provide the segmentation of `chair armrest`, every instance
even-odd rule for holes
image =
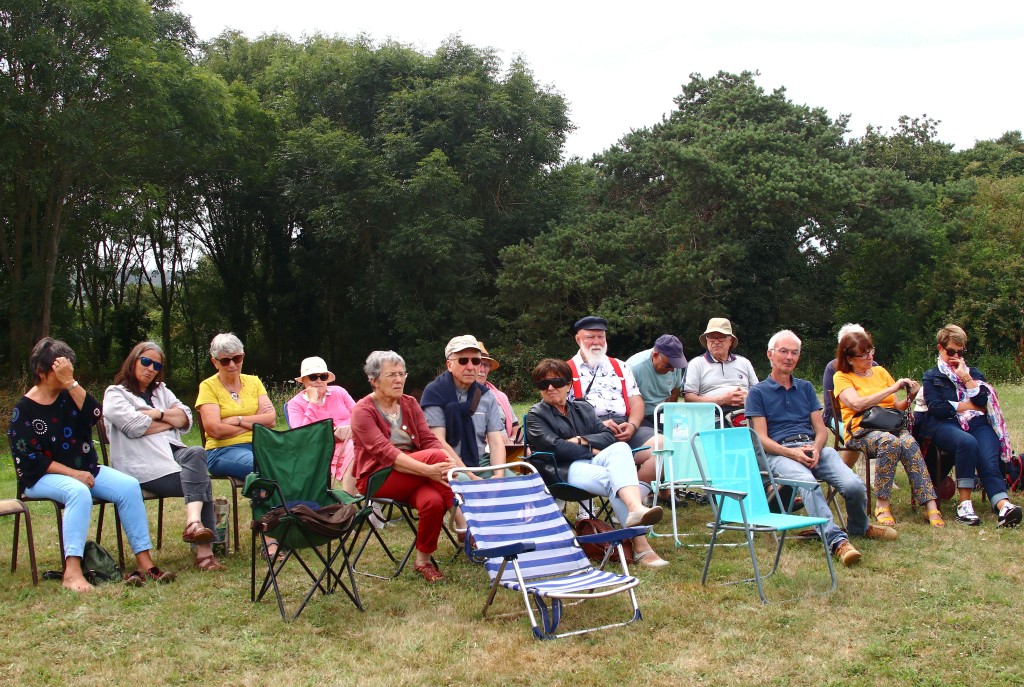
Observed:
[[[492,558],[503,558],[516,556],[520,554],[536,550],[536,544],[532,541],[523,541],[494,547],[473,549],[471,554],[475,557]]]
[[[265,501],[276,492],[281,502],[285,502],[282,495],[279,484],[275,481],[259,477],[254,473],[250,473],[246,480],[242,491],[242,495],[251,499],[260,499],[258,491],[266,491],[268,495],[261,498]]]
[[[355,504],[361,502],[365,498],[361,495],[353,495],[341,489],[331,489],[327,492],[329,496],[339,503],[346,504]]]
[[[619,542],[628,539],[647,534],[651,528],[647,526],[638,526],[603,532],[599,532],[588,535],[577,535],[576,540],[580,543],[606,543]]]
[[[746,497],[748,492],[716,488],[709,486],[703,486],[703,492],[714,495],[720,495],[736,499],[737,500],[741,500]]]
[[[809,491],[820,488],[820,484],[817,482],[799,480],[782,478],[775,478],[775,483],[779,485],[785,485],[805,489]]]

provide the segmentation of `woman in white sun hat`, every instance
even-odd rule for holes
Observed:
[[[308,357],[301,362],[300,375],[294,379],[305,388],[285,404],[288,426],[296,428],[329,418],[334,424],[335,448],[331,469],[334,480],[341,481],[342,489],[351,494],[356,494],[355,480],[352,472],[353,454],[350,420],[355,401],[343,387],[331,384],[335,381],[335,377],[321,357]]]

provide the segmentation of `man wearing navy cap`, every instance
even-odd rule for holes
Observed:
[[[575,339],[580,350],[568,363],[573,375],[572,398],[589,402],[595,409],[598,419],[611,429],[617,440],[628,443],[631,448],[653,447],[655,433],[652,427],[642,426],[644,415],[644,401],[632,371],[625,362],[607,355],[607,319],[595,316],[586,316],[574,324]],[[653,454],[647,449],[634,455],[641,485],[651,482],[654,477],[655,461],[651,460]]]
[[[683,384],[683,371],[687,366],[683,345],[678,338],[670,334],[664,334],[657,339],[652,349],[642,351],[628,358],[626,362],[631,369],[638,385],[644,404],[644,418],[641,426],[654,428],[654,409],[661,403],[678,401]]]

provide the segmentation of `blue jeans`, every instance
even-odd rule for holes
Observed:
[[[957,422],[949,422],[937,423],[932,439],[933,443],[940,449],[955,453],[957,487],[974,489],[975,484],[975,475],[979,476],[993,507],[1008,496],[1006,489],[1006,483],[1001,473],[999,464],[1001,451],[999,440],[985,416],[977,416],[970,421],[969,430],[965,432]]]
[[[866,489],[864,484],[842,460],[834,449],[826,447],[821,450],[819,462],[813,470],[789,458],[771,454],[767,455],[768,466],[774,475],[780,478],[807,481],[823,481],[837,489],[846,502],[848,531],[852,535],[863,535],[867,531],[868,523],[866,508]],[[798,491],[803,498],[807,513],[814,517],[828,518],[825,528],[826,543],[832,551],[849,537],[836,525],[821,489],[806,490],[801,487]]]
[[[207,450],[207,462],[210,475],[215,476],[230,476],[244,482],[248,475],[253,472],[254,459],[251,443],[242,443],[234,445]]]
[[[93,496],[114,503],[133,553],[137,554],[152,548],[148,520],[139,483],[135,478],[105,466],[101,466],[91,489],[77,479],[63,475],[48,473],[41,478],[31,487],[24,491],[27,496],[54,500],[64,504],[63,524],[65,557],[83,555],[91,517]]]
[[[639,486],[637,472],[629,445],[624,442],[616,442],[596,455],[590,460],[579,460],[571,463],[568,474],[568,483],[591,493],[608,497],[619,523],[624,527],[629,510],[618,494],[619,489],[630,486]]]

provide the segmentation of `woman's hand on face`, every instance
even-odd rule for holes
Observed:
[[[55,359],[52,368],[58,381],[63,386],[67,386],[74,382],[74,368],[72,363],[65,357],[59,357]]]
[[[962,357],[958,359],[957,364],[953,369],[955,373],[961,380],[965,382],[971,379],[969,367],[964,359]]]
[[[308,401],[312,403],[318,403],[325,397],[326,391],[326,387],[319,387],[310,385],[306,387],[305,394]]]

